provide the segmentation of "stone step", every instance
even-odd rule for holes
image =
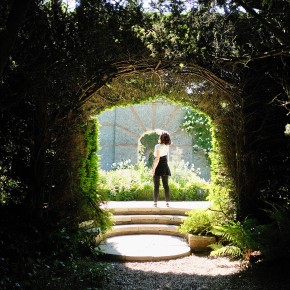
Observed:
[[[186,212],[190,211],[188,210],[190,209],[174,208],[167,208],[155,207],[157,208],[151,207],[153,208],[113,208],[109,209],[110,212],[115,215],[152,215],[156,214],[165,215],[186,215]]]
[[[186,240],[180,237],[166,235],[142,234],[137,235],[131,235],[110,237],[101,243],[95,250],[103,252],[103,257],[108,258],[113,260],[128,261],[158,261],[174,259],[187,256],[191,254],[191,250],[186,241]]]
[[[111,230],[105,234],[106,239],[108,237],[124,235],[143,234],[155,234],[170,235],[184,237],[184,235],[178,231],[178,227],[177,225],[155,224],[129,224],[125,225],[117,225],[113,226]]]
[[[95,239],[97,248],[101,250],[105,256],[114,259],[128,261],[155,261],[173,259],[185,256],[190,255],[191,250],[187,242],[187,236],[179,232],[178,228],[183,219],[187,217],[186,213],[192,209],[207,208],[210,206],[210,202],[171,202],[170,207],[166,207],[165,201],[158,202],[158,207],[153,207],[153,202],[147,201],[140,201],[118,202],[105,202],[102,206],[103,209],[111,212],[114,225],[111,230],[104,234],[101,233],[97,234]]]
[[[156,215],[160,214],[165,215],[186,215],[186,211],[187,212],[193,209],[202,208],[208,208],[210,205],[210,203],[206,201],[188,202],[170,202],[170,207],[166,207],[164,200],[159,202],[157,207],[153,207],[153,201],[138,201],[120,202],[114,201],[110,202],[105,203],[101,206],[104,210],[108,210],[115,215]]]
[[[139,214],[141,215],[116,215],[112,216],[113,221],[115,225],[132,224],[162,224],[175,225],[179,225],[183,222],[182,221],[187,217],[183,215],[163,215],[159,214],[151,215],[143,215]]]

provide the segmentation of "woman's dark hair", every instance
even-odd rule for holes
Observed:
[[[162,133],[160,136],[160,142],[161,144],[170,145],[171,143],[171,139],[169,134],[167,133]]]

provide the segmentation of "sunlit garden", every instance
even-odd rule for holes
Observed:
[[[134,165],[130,164],[130,161],[124,162],[117,164],[115,164],[111,171],[100,171],[100,190],[105,193],[108,200],[123,201],[142,200],[146,201],[153,200],[153,184],[151,172],[151,168],[146,166],[144,161]],[[200,178],[196,170],[198,170],[181,160],[180,162],[170,162],[172,176],[169,181],[171,201],[198,201],[205,200],[208,195],[209,183],[203,179]],[[164,196],[162,188],[160,190],[160,199],[164,201]]]
[[[155,132],[144,134],[139,142],[138,155],[138,162],[134,165],[130,159],[116,162],[111,165],[109,170],[99,170],[99,189],[105,196],[105,200],[120,201],[130,201],[135,200],[139,201],[144,200],[144,201],[153,200],[153,182],[151,170],[153,161],[153,155],[154,147],[157,143],[159,135]],[[196,165],[171,154],[169,157],[169,163],[171,171],[171,176],[169,180],[170,192],[171,201],[199,201],[206,200],[209,192],[210,179],[203,178],[200,168]],[[206,115],[196,111],[187,107],[182,107],[184,114],[180,127],[193,141],[191,147],[192,153],[201,152],[207,167],[210,167],[210,160],[209,155],[212,149],[210,121]],[[161,201],[164,198],[164,193],[161,187],[160,194]]]

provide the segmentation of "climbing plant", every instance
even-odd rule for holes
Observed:
[[[80,148],[81,155],[79,158],[77,173],[78,171],[78,176],[76,180],[78,182],[75,189],[81,194],[76,196],[77,200],[77,208],[80,208],[81,220],[96,218],[95,221],[97,225],[105,230],[109,223],[107,219],[108,215],[101,211],[98,205],[105,200],[105,196],[99,191],[97,186],[99,179],[99,158],[97,153],[99,140],[98,137],[98,123],[97,119],[93,119],[87,121],[81,128],[80,134],[82,135],[84,141],[79,144],[82,148]]]
[[[98,179],[98,157],[97,153],[98,143],[98,131],[97,127],[99,122],[95,119],[87,122],[84,126],[85,148],[84,156],[81,157],[81,166],[78,168],[80,185],[79,186],[83,193],[90,196],[90,198],[94,198],[94,195],[89,194],[96,191],[96,183]]]
[[[140,144],[138,150],[139,156],[139,160],[145,159],[145,162],[148,167],[151,167],[153,163],[154,155],[154,147],[157,143],[159,136],[156,132],[150,132],[152,133],[147,133],[143,135],[140,139]]]
[[[183,121],[181,125],[181,128],[194,138],[194,143],[193,148],[195,151],[199,150],[203,150],[206,155],[208,157],[208,153],[212,150],[212,141],[210,127],[209,122],[209,118],[203,113],[197,112],[197,111],[190,108],[185,108],[185,113]]]

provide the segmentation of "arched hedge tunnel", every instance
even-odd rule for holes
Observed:
[[[100,87],[91,94],[83,104],[80,117],[74,124],[73,134],[70,138],[69,170],[73,179],[69,179],[69,184],[74,183],[76,190],[81,190],[87,195],[91,192],[99,191],[93,181],[97,178],[97,169],[92,170],[91,166],[95,163],[95,155],[90,153],[97,149],[96,144],[92,146],[88,140],[88,133],[97,136],[98,124],[92,125],[90,118],[109,108],[144,102],[159,96],[163,96],[173,102],[192,107],[205,113],[211,118],[214,131],[214,160],[212,160],[212,180],[213,184],[212,197],[219,203],[222,199],[225,206],[230,207],[233,203],[238,217],[242,219],[250,215],[257,215],[258,209],[263,206],[257,193],[257,184],[255,180],[259,164],[252,161],[256,152],[249,151],[249,142],[255,142],[255,139],[248,140],[246,131],[249,130],[249,117],[255,112],[249,111],[249,105],[253,100],[249,101],[249,96],[237,86],[225,81],[209,71],[195,65],[186,65],[179,63],[171,64],[159,62],[150,64],[142,62],[138,63],[122,63],[117,66],[117,73],[111,77],[110,83]],[[272,108],[280,117],[284,115],[276,108]],[[71,190],[71,185],[65,190]],[[280,121],[285,122],[283,116]],[[226,201],[229,195],[230,202]]]
[[[65,217],[74,216],[82,220],[90,217],[92,212],[99,213],[99,204],[101,197],[96,181],[98,177],[97,155],[98,137],[98,125],[93,117],[110,108],[149,101],[161,96],[175,103],[191,107],[208,115],[212,123],[214,137],[212,165],[211,171],[212,181],[211,197],[219,204],[223,204],[225,210],[230,211],[241,220],[248,216],[263,217],[263,210],[269,202],[288,203],[290,190],[289,169],[290,161],[289,138],[284,135],[285,125],[290,122],[284,108],[275,102],[275,96],[279,96],[279,101],[288,98],[279,82],[271,76],[285,74],[285,68],[281,62],[274,61],[269,73],[269,66],[260,65],[265,60],[258,60],[237,71],[229,69],[212,72],[200,66],[181,61],[157,61],[151,58],[114,63],[109,73],[104,74],[103,79],[89,78],[77,93],[77,100],[65,108],[54,124],[47,124],[41,112],[36,111],[41,126],[35,138],[38,143],[34,143],[31,157],[33,170],[31,174],[27,199],[30,203],[28,210],[41,217],[46,209],[43,204],[49,202],[49,209]]]

